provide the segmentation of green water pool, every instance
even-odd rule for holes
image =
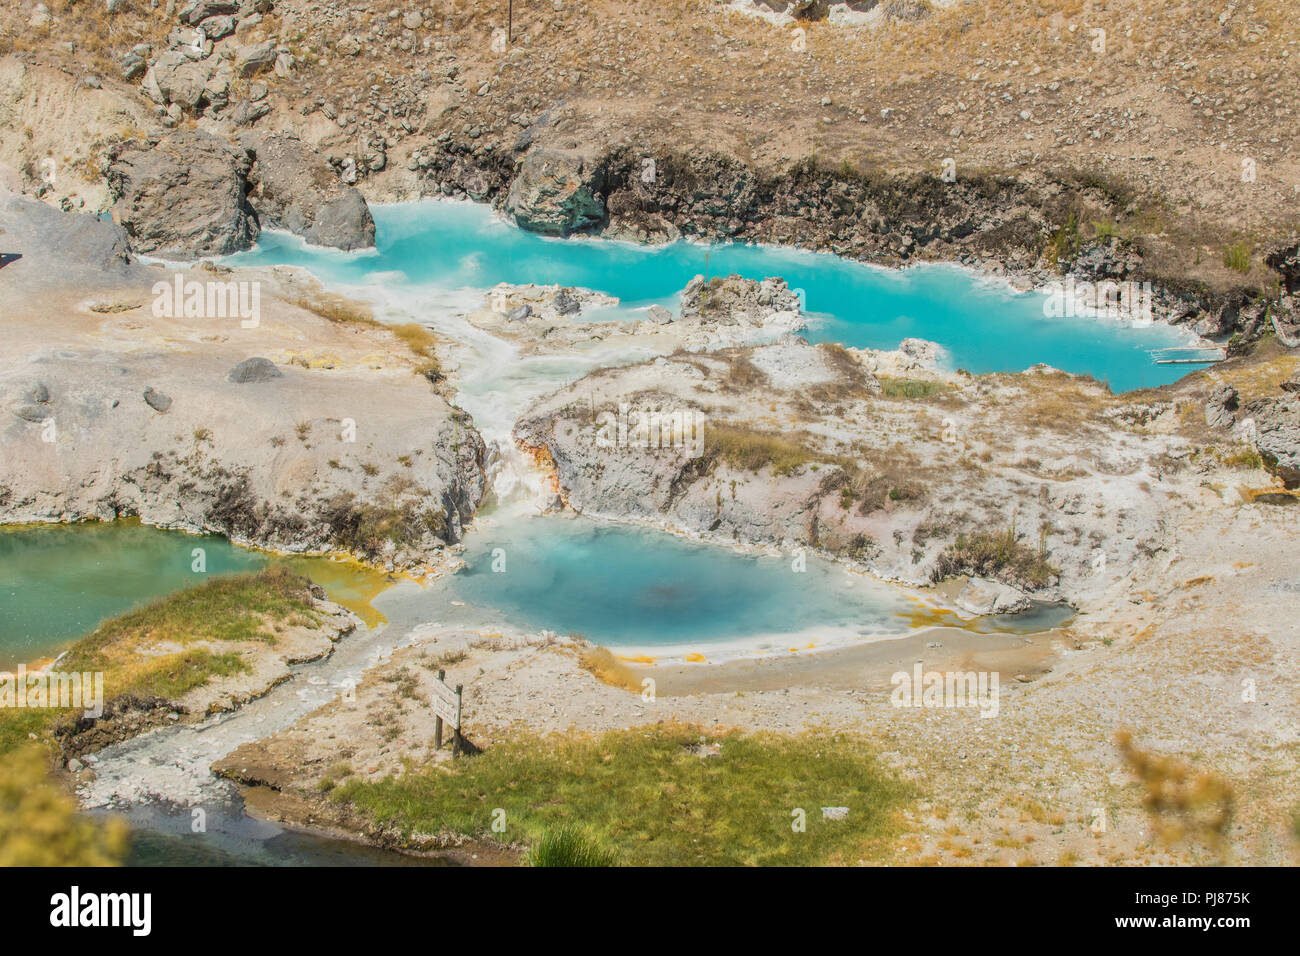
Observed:
[[[378,623],[375,612],[366,613],[368,598],[384,588],[383,576],[360,566],[323,557],[284,557],[237,546],[217,535],[192,535],[145,526],[134,520],[63,525],[20,526],[0,529],[0,669],[56,655],[70,642],[93,631],[99,623],[149,601],[198,584],[213,576],[257,570],[277,562],[312,577],[336,600],[359,611],[367,623]]]

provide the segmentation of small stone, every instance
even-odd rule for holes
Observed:
[[[119,68],[124,79],[130,81],[144,75],[147,70],[148,65],[144,57],[134,52],[128,52],[119,61]]]
[[[161,413],[166,412],[170,407],[172,403],[172,399],[168,396],[156,390],[151,387],[147,387],[143,393],[143,397],[146,403],[152,408]]]
[[[581,309],[581,305],[579,301],[565,290],[561,290],[555,296],[553,300],[553,304],[556,310],[562,315],[566,315],[578,313]]]

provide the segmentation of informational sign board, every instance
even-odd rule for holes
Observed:
[[[435,749],[441,749],[443,736],[444,722],[451,726],[453,737],[453,756],[459,755],[461,748],[461,731],[462,685],[456,685],[454,689],[445,682],[445,670],[439,670],[436,680],[433,680],[431,701],[435,716]]]
[[[461,720],[461,691],[458,685],[455,689],[440,679],[433,682],[432,704],[435,714],[449,724],[453,730],[459,731]]]

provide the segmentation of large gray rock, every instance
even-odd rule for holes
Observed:
[[[129,281],[145,267],[131,262],[127,232],[119,226],[90,215],[63,211],[28,197],[0,195],[0,252],[21,256],[0,269],[0,287],[7,289],[23,287],[35,288],[53,285],[68,286],[83,284],[103,285]]]
[[[282,374],[273,362],[263,357],[254,357],[245,360],[234,367],[227,376],[228,381],[238,384],[252,384],[265,382],[282,377]]]
[[[214,40],[222,38],[234,32],[235,28],[234,18],[230,16],[212,16],[205,19],[198,25],[207,39]]]
[[[535,147],[526,156],[506,198],[505,211],[524,229],[544,234],[565,235],[599,226],[605,221],[604,180],[603,170],[579,154]]]
[[[1285,392],[1281,399],[1258,399],[1247,404],[1242,411],[1242,422],[1248,419],[1254,422],[1255,446],[1269,461],[1273,469],[1289,488],[1300,487],[1300,395]]]
[[[1207,402],[1205,408],[1205,419],[1207,424],[1213,427],[1230,428],[1235,422],[1235,416],[1239,403],[1236,389],[1228,385],[1224,385],[1214,390]]]
[[[235,51],[235,71],[240,78],[248,78],[263,72],[274,69],[278,53],[275,42],[268,40],[260,43],[238,46]]]
[[[375,223],[365,200],[355,188],[343,184],[327,161],[307,145],[287,134],[278,133],[263,137],[247,134],[239,140],[256,157],[250,176],[250,197],[262,225],[274,225],[287,229],[314,244],[346,250],[374,247]]]
[[[1027,609],[1032,604],[1027,595],[1016,588],[999,582],[980,578],[971,578],[956,598],[957,605],[966,612],[978,616],[1017,613]]]
[[[14,414],[18,417],[26,421],[37,423],[43,422],[51,416],[51,412],[48,408],[35,405],[23,405],[14,409]]]
[[[146,75],[143,85],[146,94],[162,105],[175,103],[188,112],[197,113],[205,101],[204,91],[213,70],[207,62],[193,60],[178,51],[167,51],[159,56]]]
[[[182,8],[179,19],[190,25],[197,25],[212,17],[233,14],[238,11],[239,5],[235,0],[198,0],[198,2],[188,4]]]
[[[264,102],[256,102],[244,99],[238,102],[229,114],[230,121],[237,126],[251,126],[259,119],[271,111],[270,106]]]
[[[112,218],[126,229],[134,250],[179,259],[228,254],[251,247],[261,229],[246,196],[246,178],[252,165],[248,153],[204,132],[183,131],[166,137],[150,150],[133,143],[114,157],[106,174],[113,199]]]
[[[119,59],[119,65],[121,74],[125,80],[130,81],[142,76],[147,72],[148,65],[144,57],[134,52],[128,52]]]
[[[910,22],[925,19],[932,14],[933,8],[929,0],[888,0],[884,7],[884,16],[892,21]]]

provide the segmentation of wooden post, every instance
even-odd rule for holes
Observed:
[[[463,685],[459,684],[456,687],[456,696],[457,700],[456,709],[456,722],[453,732],[453,758],[457,757],[462,751],[461,733],[460,729],[461,719],[461,709]]]
[[[513,0],[508,0],[508,28],[507,35],[508,45],[512,40],[513,14]]]
[[[437,716],[435,724],[435,750],[440,750],[442,745],[443,729],[443,720],[441,716]],[[438,672],[438,680],[442,681],[445,676],[445,670],[441,669]]]

